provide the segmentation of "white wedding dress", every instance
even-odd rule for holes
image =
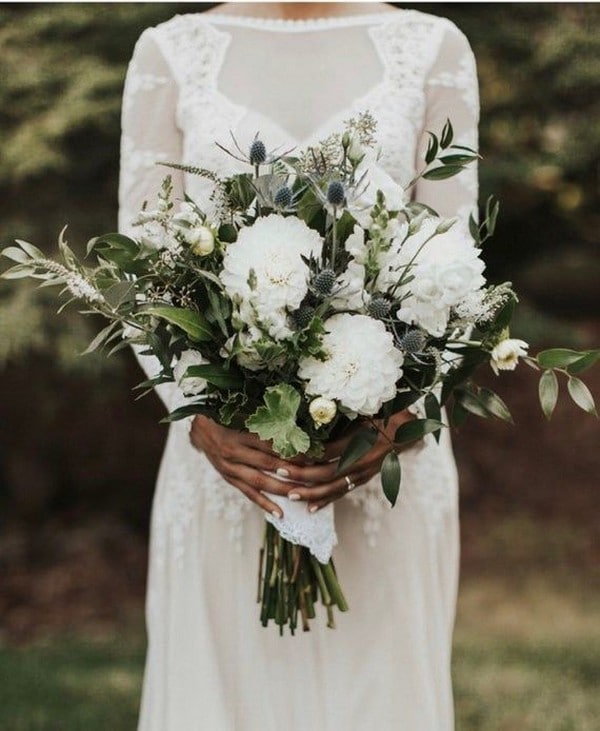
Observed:
[[[447,431],[438,446],[431,438],[403,453],[402,497],[390,510],[376,479],[335,503],[338,545],[333,556],[351,611],[337,615],[337,630],[327,629],[321,612],[309,632],[281,638],[275,626],[261,627],[256,602],[258,557],[264,525],[262,512],[221,479],[203,455],[190,446],[187,421],[171,425],[153,503],[147,601],[148,648],[138,731],[447,731],[453,728],[450,653],[457,587],[459,547],[456,470]],[[130,234],[132,221],[144,200],[153,201],[167,168],[153,164],[158,160],[183,162],[230,173],[241,167],[213,143],[231,146],[230,129],[244,148],[258,131],[267,148],[304,146],[340,129],[343,121],[368,108],[378,121],[376,137],[384,152],[380,162],[399,183],[407,183],[422,164],[428,129],[439,134],[449,116],[458,143],[473,146],[477,143],[478,99],[475,62],[467,40],[450,21],[413,10],[394,10],[360,16],[288,22],[199,13],[182,14],[141,34],[129,67],[124,94],[119,230]],[[476,205],[477,177],[474,167],[445,182],[419,182],[415,195],[444,215],[458,215],[464,222]],[[209,185],[201,178],[172,172],[177,197],[183,188],[202,205],[208,205]],[[174,389],[171,383],[157,388],[168,409],[174,404]],[[147,373],[157,372],[152,358],[139,357]]]

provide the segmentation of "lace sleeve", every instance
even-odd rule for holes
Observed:
[[[448,117],[454,129],[454,143],[476,148],[478,140],[479,98],[475,58],[466,37],[451,23],[444,34],[438,54],[428,74],[425,87],[426,97],[426,108],[424,122],[418,146],[416,166],[418,170],[422,169],[429,137],[427,130],[439,135]],[[475,161],[458,175],[444,181],[418,180],[415,191],[416,199],[434,208],[440,215],[450,217],[458,216],[461,225],[467,226],[470,212],[476,216],[478,189],[477,165]]]
[[[126,75],[122,104],[118,226],[121,233],[135,237],[136,229],[132,227],[132,222],[146,199],[151,206],[159,190],[161,182],[167,173],[171,174],[173,182],[173,198],[175,202],[182,198],[183,176],[180,172],[157,165],[157,161],[180,161],[182,153],[182,136],[175,120],[178,92],[177,85],[153,35],[153,28],[142,33],[136,44]],[[133,346],[134,352],[142,368],[148,377],[154,377],[159,370],[158,360],[152,356],[140,356],[141,346]],[[169,411],[173,408],[176,388],[173,383],[156,386],[156,391]]]

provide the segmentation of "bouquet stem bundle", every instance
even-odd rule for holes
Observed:
[[[262,625],[266,627],[272,618],[278,626],[281,636],[287,624],[293,636],[298,625],[298,617],[300,616],[303,631],[309,631],[309,620],[315,618],[315,605],[320,599],[327,611],[327,627],[335,628],[334,607],[343,612],[349,609],[338,580],[332,559],[326,565],[319,562],[306,547],[294,544],[284,539],[273,525],[267,522],[265,528],[264,540],[259,559],[258,601],[261,605],[260,617]]]

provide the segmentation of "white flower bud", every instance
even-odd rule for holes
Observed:
[[[457,221],[457,218],[453,218],[451,219],[447,219],[442,221],[437,227],[435,231],[435,235],[445,233],[451,229]]]
[[[205,226],[197,226],[185,231],[184,236],[185,240],[190,246],[193,253],[198,256],[205,256],[211,253],[214,249],[214,236],[211,230]]]
[[[347,157],[352,163],[357,164],[361,162],[365,155],[365,151],[359,140],[358,136],[354,135],[351,139],[347,151]]]
[[[517,365],[519,357],[527,355],[528,344],[524,340],[507,338],[496,345],[491,352],[491,366],[497,376],[500,370],[514,370]]]
[[[186,371],[190,366],[203,365],[209,363],[199,352],[191,350],[187,350],[182,352],[181,356],[173,368],[173,375],[174,379],[182,393],[186,396],[192,396],[197,395],[204,391],[207,385],[207,381],[203,378],[194,376],[186,377]]]
[[[317,397],[309,404],[309,412],[313,420],[317,426],[325,425],[330,423],[336,415],[337,409],[336,403],[332,400],[322,397]]]

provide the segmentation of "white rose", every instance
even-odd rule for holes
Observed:
[[[207,383],[205,379],[198,377],[186,377],[185,374],[189,366],[204,365],[209,362],[199,352],[191,350],[187,350],[182,353],[180,358],[173,368],[173,372],[175,380],[181,391],[186,396],[192,396],[197,395],[203,391],[206,387]]]
[[[317,426],[325,425],[330,423],[336,415],[337,409],[336,403],[332,400],[322,397],[317,397],[309,404],[309,412],[313,420]]]
[[[208,227],[200,225],[184,231],[183,235],[185,240],[190,246],[193,253],[198,256],[205,256],[211,253],[214,249],[214,236],[212,232]]]
[[[507,338],[496,345],[491,353],[491,366],[497,376],[500,370],[514,370],[517,366],[519,357],[527,355],[528,344],[524,340]]]

